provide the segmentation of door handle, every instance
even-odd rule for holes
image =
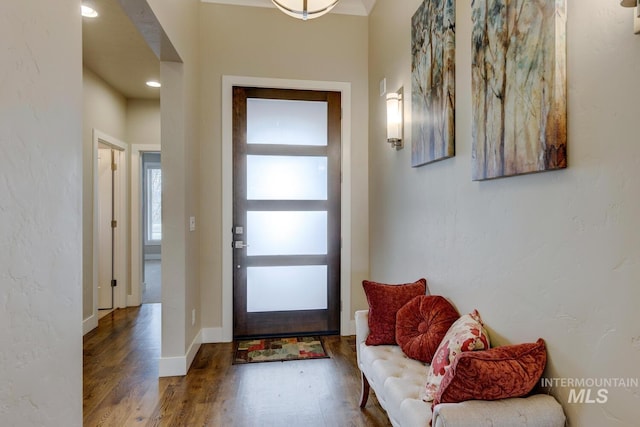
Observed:
[[[241,240],[237,240],[239,241],[234,241],[232,245],[234,249],[240,249],[250,246],[247,244],[243,244],[245,243]]]

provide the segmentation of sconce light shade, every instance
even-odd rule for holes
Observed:
[[[386,97],[387,123],[387,142],[391,143],[392,148],[400,149],[403,148],[403,119],[402,94],[400,90],[399,92],[388,93]]]
[[[272,3],[279,9],[286,14],[295,18],[306,20],[316,18],[322,16],[331,11],[338,2],[340,0],[272,0]]]

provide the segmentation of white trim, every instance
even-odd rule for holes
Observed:
[[[202,343],[218,343],[225,342],[223,338],[223,327],[217,327],[215,328],[204,328],[201,330],[202,336]]]
[[[186,360],[184,356],[179,357],[167,357],[159,359],[159,377],[183,376],[186,375]]]
[[[85,335],[89,332],[98,327],[98,317],[96,314],[92,314],[91,316],[83,320],[83,335]]]
[[[341,219],[342,247],[341,252],[341,297],[343,309],[340,316],[340,329],[342,335],[350,335],[352,330],[350,318],[351,302],[351,139],[351,84],[347,82],[314,81],[232,76],[224,75],[222,79],[222,249],[222,342],[231,342],[233,338],[233,299],[232,236],[230,230],[232,230],[233,183],[232,138],[232,86],[240,86],[297,89],[306,90],[341,91],[342,117],[342,160]]]
[[[159,360],[159,377],[183,376],[187,374],[190,367],[202,343],[202,329],[195,337],[185,355],[186,356],[168,357],[161,357]]]
[[[142,211],[141,207],[142,191],[142,184],[140,179],[141,159],[141,153],[148,152],[161,152],[161,144],[133,144],[131,147],[131,293],[128,297],[128,302],[130,306],[140,305],[142,300],[142,278],[143,258],[141,240],[142,242]]]
[[[98,185],[98,151],[100,143],[107,145],[123,153],[123,157],[120,166],[120,171],[118,183],[121,189],[120,200],[116,201],[118,214],[119,224],[116,235],[116,246],[115,273],[118,283],[114,295],[113,308],[126,308],[127,301],[126,297],[129,280],[128,276],[126,243],[128,224],[128,193],[127,188],[128,144],[94,128],[92,132],[93,146],[93,271],[93,310],[92,315],[97,317],[98,305],[98,260],[99,248],[98,225],[99,220],[98,209],[99,194]]]

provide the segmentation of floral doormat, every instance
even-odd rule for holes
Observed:
[[[234,364],[240,364],[260,362],[280,361],[323,358],[328,358],[320,337],[310,337],[274,338],[236,341]]]

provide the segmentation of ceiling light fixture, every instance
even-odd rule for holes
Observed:
[[[98,13],[93,7],[83,4],[81,6],[81,15],[84,17],[90,18],[94,18],[98,17]]]
[[[146,85],[153,88],[159,88],[161,87],[161,83],[157,81],[153,80],[151,80],[146,82]]]
[[[324,15],[332,10],[339,0],[272,0],[273,4],[284,13],[295,18],[305,20],[316,18]]]

